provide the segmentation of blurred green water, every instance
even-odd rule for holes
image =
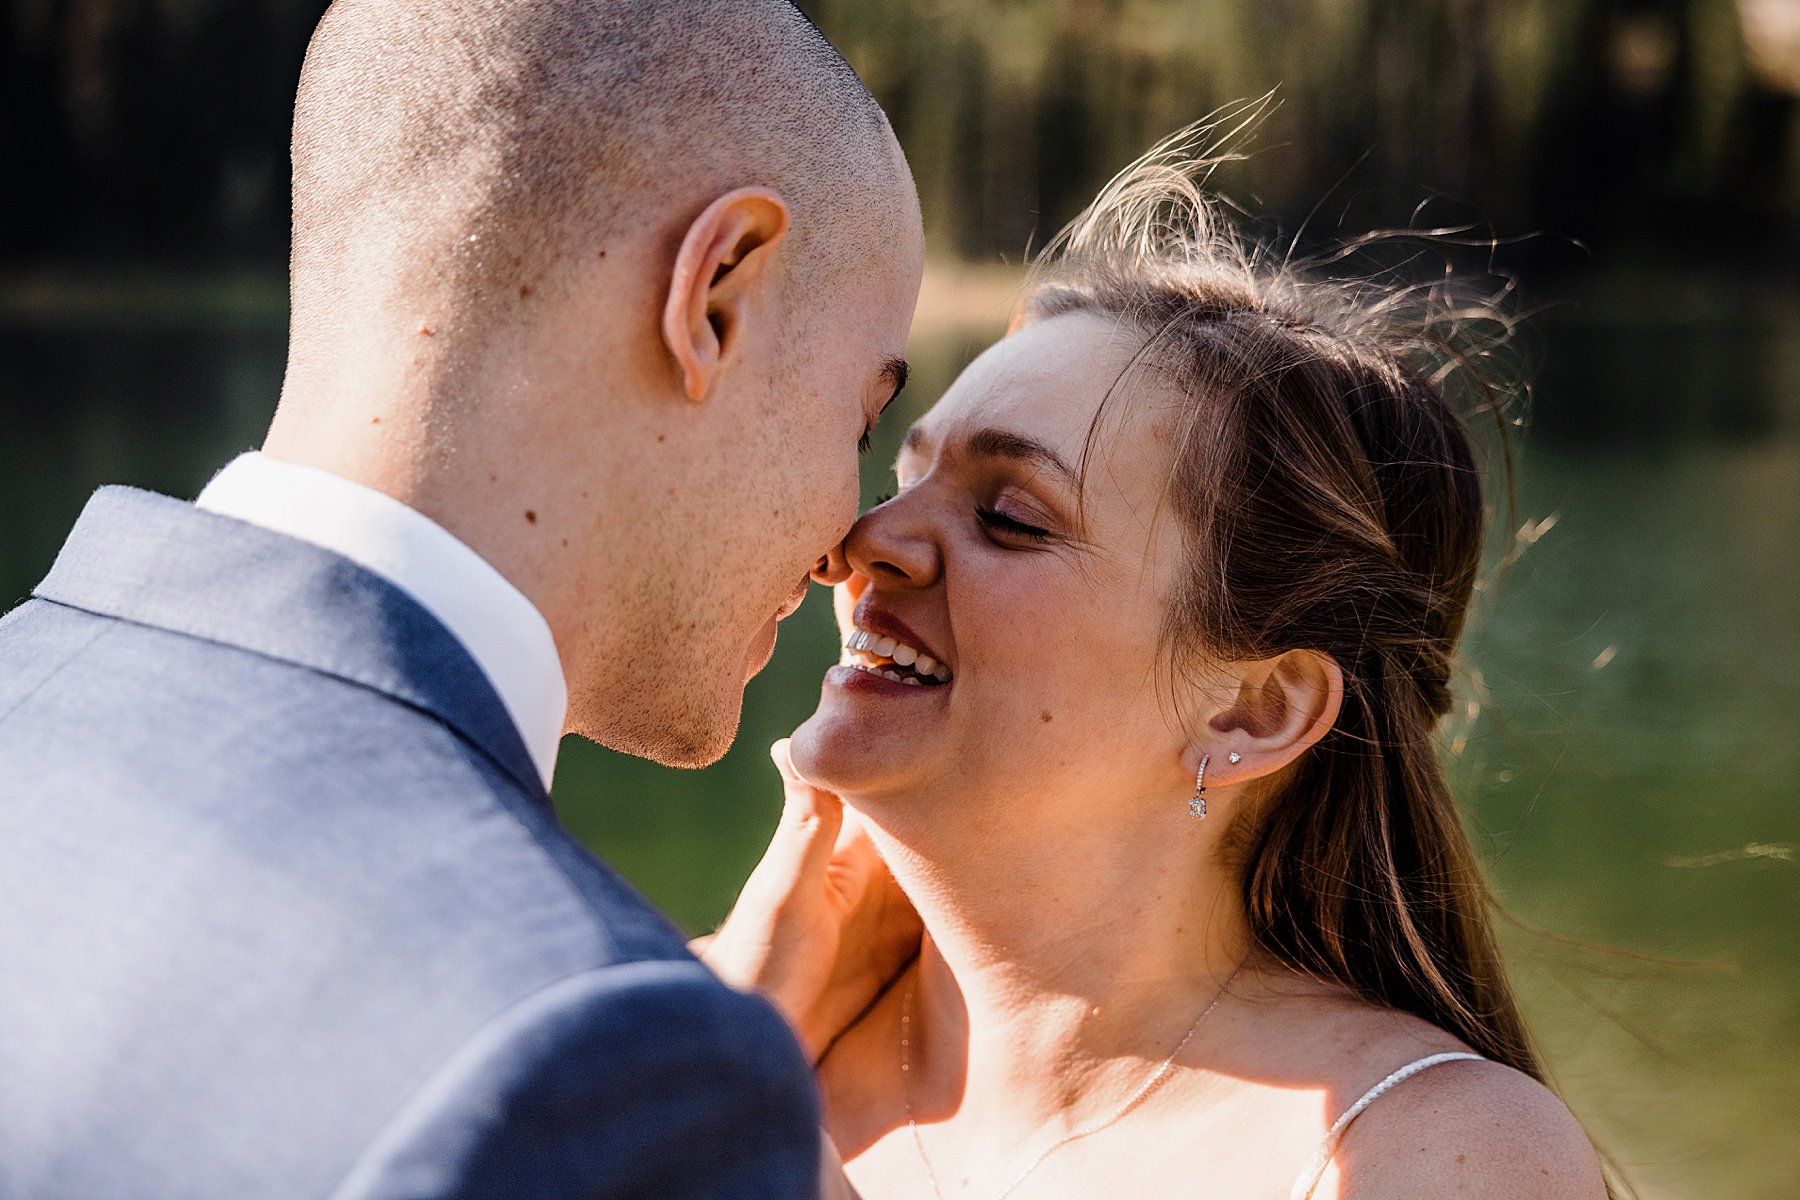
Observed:
[[[1503,901],[1523,925],[1627,952],[1601,956],[1522,930],[1510,936],[1518,974],[1551,1061],[1577,1109],[1651,1197],[1742,1200],[1800,1196],[1800,944],[1800,681],[1800,313],[1667,315],[1648,306],[1628,320],[1568,316],[1543,327],[1537,416],[1520,472],[1520,519],[1557,521],[1486,597],[1469,645],[1469,691],[1483,711],[1455,728],[1454,768]],[[279,317],[247,320],[11,320],[0,329],[0,607],[10,607],[43,572],[89,491],[102,482],[126,482],[191,496],[219,463],[258,440],[279,386],[282,338]],[[557,779],[558,804],[568,825],[691,930],[721,916],[776,817],[779,796],[764,750],[811,711],[822,666],[836,654],[828,606],[817,596],[784,626],[775,660],[749,689],[739,747],[706,772],[672,772],[569,740]],[[881,433],[866,488],[873,493],[901,432],[985,337],[941,334],[913,349],[916,383]]]

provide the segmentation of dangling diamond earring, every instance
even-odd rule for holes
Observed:
[[[1211,755],[1204,753],[1196,776],[1195,791],[1189,802],[1189,813],[1197,819],[1204,819],[1207,814],[1207,805],[1205,795],[1204,777]],[[1235,751],[1230,751],[1226,759],[1230,764],[1238,764],[1242,759],[1242,755]]]
[[[1190,815],[1198,819],[1204,819],[1207,814],[1207,805],[1205,797],[1204,777],[1210,758],[1210,754],[1203,754],[1196,777],[1195,791],[1189,802],[1188,808]]]

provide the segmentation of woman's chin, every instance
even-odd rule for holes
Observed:
[[[844,775],[861,773],[853,770],[845,772],[851,765],[852,755],[845,744],[844,730],[821,708],[799,725],[791,735],[790,754],[794,766],[807,781],[833,791],[840,791],[845,783]]]
[[[903,745],[906,740],[898,729],[874,727],[858,715],[837,711],[828,699],[792,733],[790,751],[794,765],[803,777],[815,785],[847,797],[887,791],[901,783],[902,774],[916,774],[922,764],[919,747]],[[902,772],[901,765],[908,764],[912,769]]]

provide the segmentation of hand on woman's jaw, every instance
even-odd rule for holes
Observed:
[[[846,813],[838,797],[808,784],[793,767],[786,738],[771,746],[771,755],[782,778],[785,800],[782,816],[768,850],[745,886],[731,914],[715,934],[696,940],[691,947],[727,983],[764,991],[789,1020],[814,1063],[919,952],[920,928],[916,913],[876,853],[855,813]]]

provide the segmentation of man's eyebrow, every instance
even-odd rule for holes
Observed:
[[[1079,477],[1063,458],[1047,445],[1009,431],[989,427],[974,431],[964,442],[964,452],[973,457],[1006,459],[1033,465],[1058,477],[1063,484],[1073,490],[1079,490]],[[908,430],[902,449],[916,452],[922,451],[929,438],[920,424]]]
[[[878,377],[892,384],[892,389],[888,399],[884,402],[883,410],[897,398],[906,386],[910,372],[909,365],[903,357],[891,356],[883,361]]]

